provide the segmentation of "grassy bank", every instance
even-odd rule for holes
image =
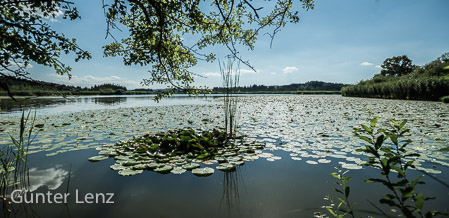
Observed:
[[[408,68],[408,72],[395,69],[389,69],[389,65],[385,62],[392,59],[387,59],[382,66],[383,68],[380,74],[375,75],[372,79],[366,81],[362,81],[356,85],[347,86],[342,88],[342,96],[376,98],[395,99],[418,100],[426,100],[437,101],[444,100],[443,97],[449,95],[449,54],[448,52],[435,60],[423,66],[410,65]],[[397,64],[398,68],[402,67],[400,62],[392,64]]]
[[[343,96],[376,98],[395,99],[420,100],[426,100],[439,101],[444,96],[449,95],[449,80],[439,77],[427,77],[423,78],[398,78],[378,83],[374,82],[361,83],[356,85],[344,87],[341,92]]]

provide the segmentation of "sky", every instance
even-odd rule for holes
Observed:
[[[260,35],[253,52],[244,48],[240,49],[243,58],[247,60],[256,68],[257,72],[253,71],[241,64],[240,85],[285,85],[293,83],[304,83],[310,81],[320,81],[352,84],[371,78],[381,70],[380,66],[386,58],[405,54],[417,65],[423,65],[449,51],[449,0],[316,0],[315,9],[307,11],[300,10],[300,22],[296,24],[289,24],[277,34],[270,49],[270,36]],[[106,37],[106,24],[101,1],[78,0],[74,3],[83,19],[70,22],[59,17],[48,21],[55,30],[63,33],[70,38],[76,38],[79,46],[92,53],[92,59],[74,62],[74,55],[61,56],[61,60],[72,67],[72,78],[57,75],[54,70],[33,63],[29,71],[34,79],[85,87],[89,87],[95,84],[112,83],[123,85],[129,89],[142,88],[164,88],[160,86],[142,87],[141,82],[144,78],[149,78],[149,66],[125,66],[120,57],[104,57],[102,47],[113,40]],[[216,87],[222,84],[218,62],[208,63],[199,61],[197,65],[189,70],[203,77],[195,77],[194,85]],[[217,52],[217,57],[223,59],[229,53],[224,49],[212,49]],[[255,6],[264,6],[265,1],[253,1]],[[117,38],[126,33],[115,32]]]

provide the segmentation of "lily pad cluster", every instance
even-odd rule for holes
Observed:
[[[262,154],[266,156],[261,150],[265,146],[262,144],[257,144],[255,140],[245,140],[245,136],[241,136],[229,138],[224,131],[218,129],[206,130],[196,130],[189,128],[187,129],[169,130],[165,132],[161,132],[135,137],[129,140],[117,142],[114,146],[107,145],[99,147],[99,155],[89,158],[89,161],[94,162],[111,158],[115,159],[116,163],[111,166],[111,169],[120,171],[118,173],[123,176],[129,176],[139,174],[146,170],[151,170],[158,173],[164,174],[168,173],[181,174],[187,171],[191,171],[195,176],[208,176],[214,174],[214,169],[210,167],[206,167],[203,165],[216,165],[216,169],[223,171],[234,171],[238,165],[243,165],[245,161],[250,161],[258,159]]]

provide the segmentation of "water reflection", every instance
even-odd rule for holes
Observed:
[[[64,104],[69,100],[65,98],[17,98],[16,101],[15,101],[10,98],[0,98],[0,103],[1,113],[20,111],[23,109],[25,110],[33,108],[37,109],[42,108],[53,105],[59,105]]]
[[[91,101],[92,101],[96,104],[104,105],[109,106],[123,104],[121,103],[126,103],[127,99],[126,97],[95,97],[97,98],[92,98]]]
[[[11,186],[4,187],[8,193],[13,193],[14,190],[24,190],[22,193],[31,192],[37,191],[36,190],[41,187],[47,187],[48,190],[56,190],[63,184],[64,180],[70,176],[69,171],[62,169],[60,165],[46,169],[42,169],[34,168],[28,169],[28,165],[25,164],[26,169],[23,171],[26,179],[15,182],[14,181],[15,185]],[[3,217],[40,217],[36,210],[34,209],[33,205],[25,202],[17,203],[13,203],[11,195],[5,194],[2,199],[2,211]],[[68,206],[66,203],[64,204],[67,215],[70,217],[70,211]],[[67,183],[67,191],[68,187],[69,183]]]
[[[31,168],[29,171],[29,185],[28,189],[31,193],[32,192],[36,190],[40,187],[46,186],[49,190],[54,190],[60,187],[64,180],[65,179],[66,179],[68,175],[68,171],[63,169],[62,169],[60,165],[58,165],[58,166],[47,169],[41,170],[36,169],[38,168]]]
[[[159,102],[153,101],[154,95],[115,95],[113,96],[93,96],[71,97],[64,98],[62,97],[47,97],[25,98],[20,98],[15,101],[9,98],[0,98],[0,114],[5,114],[19,116],[22,110],[38,109],[39,115],[48,115],[60,113],[66,113],[77,112],[85,110],[110,109],[124,107],[128,108],[133,107],[156,106],[184,105],[197,104],[210,104],[211,102],[207,100],[218,96],[207,96],[193,97],[186,95],[177,95],[164,99]]]
[[[220,203],[220,210],[223,210],[224,215],[228,217],[231,217],[233,211],[236,211],[239,215],[240,213],[240,198],[239,187],[241,183],[244,187],[244,182],[240,173],[240,168],[235,168],[237,169],[233,172],[224,172],[223,176],[223,180],[222,197]]]

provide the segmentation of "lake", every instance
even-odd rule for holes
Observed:
[[[29,148],[28,164],[30,185],[28,189],[36,193],[70,193],[67,204],[47,203],[21,204],[13,205],[21,216],[25,215],[24,205],[31,212],[42,217],[312,217],[316,211],[330,215],[323,207],[331,203],[324,196],[329,195],[336,200],[340,195],[333,191],[335,179],[330,174],[339,166],[343,170],[349,170],[351,192],[350,203],[358,202],[355,208],[357,216],[381,216],[371,202],[390,214],[396,213],[378,202],[388,191],[383,185],[362,182],[371,177],[380,178],[379,170],[361,165],[367,160],[367,156],[355,150],[364,146],[364,142],[353,135],[353,127],[368,123],[371,118],[380,116],[379,125],[386,126],[391,118],[400,121],[407,119],[410,132],[406,137],[414,141],[406,148],[420,154],[420,158],[412,159],[418,170],[410,170],[407,175],[413,178],[424,174],[425,185],[418,185],[417,190],[437,199],[425,202],[425,210],[434,209],[445,211],[449,200],[449,189],[440,183],[449,184],[449,154],[438,150],[449,145],[449,105],[438,102],[390,100],[351,98],[334,95],[239,95],[237,114],[238,132],[266,145],[234,172],[224,172],[217,170],[209,177],[197,177],[189,171],[179,175],[171,174],[161,174],[147,170],[135,176],[122,176],[110,168],[116,161],[112,158],[97,162],[88,162],[89,158],[98,155],[100,146],[113,146],[116,142],[149,132],[156,132],[186,127],[208,129],[223,125],[223,101],[219,96],[193,98],[185,96],[178,96],[156,103],[151,100],[152,96],[104,96],[69,98],[39,98],[13,102],[8,99],[0,99],[0,146],[10,143],[9,135],[17,136],[21,108],[30,109],[37,107],[36,128],[39,132]],[[113,204],[76,202],[89,193],[113,193]],[[201,165],[215,168],[216,163],[202,162]]]

